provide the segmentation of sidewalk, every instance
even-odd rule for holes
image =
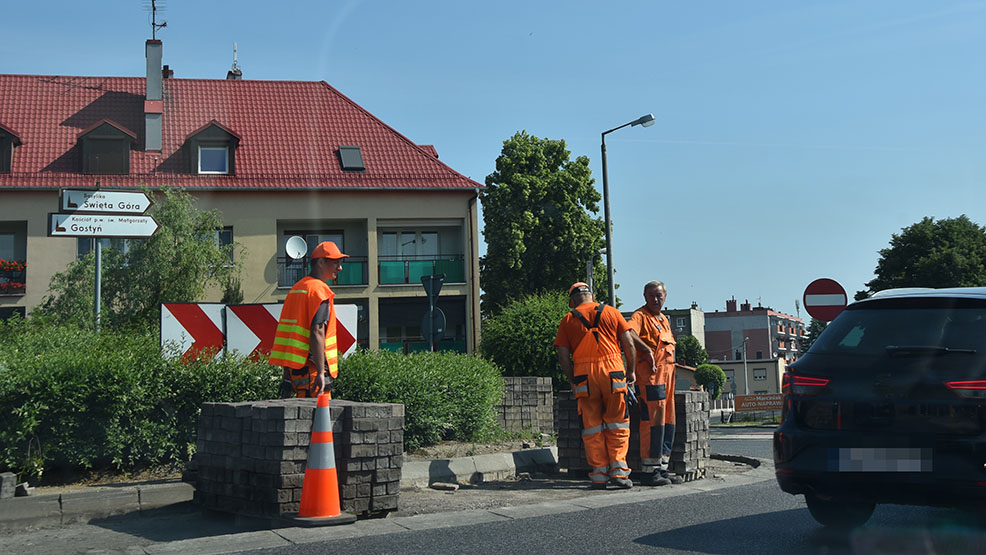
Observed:
[[[401,496],[401,510],[387,518],[361,520],[349,525],[320,528],[271,528],[269,522],[205,512],[191,502],[192,487],[181,482],[94,488],[88,491],[16,499],[17,512],[9,499],[0,503],[0,540],[6,552],[60,555],[97,551],[101,553],[225,553],[345,538],[509,520],[697,493],[773,479],[772,463],[727,455],[719,456],[743,464],[745,470],[674,486],[601,491],[590,491],[585,480],[536,474],[540,464],[554,464],[554,449],[536,449],[512,453],[433,461],[410,461],[405,465]],[[435,481],[462,482],[481,479],[486,481],[464,487],[452,495],[423,487]]]

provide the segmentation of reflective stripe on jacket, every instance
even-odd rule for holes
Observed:
[[[325,340],[325,358],[330,374],[334,379],[338,373],[338,354],[336,328],[336,317],[333,302],[334,294],[326,283],[316,278],[309,276],[300,280],[291,288],[285,300],[275,334],[270,360],[270,364],[284,366],[294,369],[304,368],[308,359],[310,348],[311,323],[322,302],[329,301],[329,317],[327,321]]]

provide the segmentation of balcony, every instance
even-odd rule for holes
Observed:
[[[465,283],[464,260],[463,255],[427,255],[423,256],[381,257],[379,264],[379,283],[384,284],[420,284],[422,276],[441,274],[446,274],[445,283]]]
[[[0,259],[0,295],[9,296],[20,296],[25,294],[26,290],[26,263],[22,261]]]
[[[336,279],[328,281],[329,285],[367,285],[367,271],[368,261],[367,257],[360,257],[352,256],[343,260],[343,266]],[[291,287],[296,282],[311,272],[308,258],[296,260],[280,256],[277,260],[278,268],[278,287],[283,288]]]

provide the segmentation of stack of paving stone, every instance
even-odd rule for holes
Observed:
[[[552,434],[554,427],[553,400],[551,378],[541,377],[505,377],[504,394],[502,403],[496,407],[499,422],[505,430],[513,432],[533,431]]]
[[[675,395],[676,429],[669,470],[687,481],[703,478],[711,453],[709,438],[709,403],[707,393],[694,391],[678,391]],[[581,418],[577,410],[577,403],[571,391],[560,391],[557,398],[556,409],[558,464],[559,468],[568,470],[570,474],[585,476],[588,471],[581,435]],[[631,435],[627,461],[633,471],[640,468],[639,445],[639,407],[631,411]]]
[[[236,403],[203,403],[199,424],[197,448],[193,463],[197,502],[208,509],[262,517],[279,517],[298,512],[315,408],[315,399],[288,399],[280,400]],[[333,440],[343,511],[360,516],[377,515],[397,509],[402,465],[404,408],[401,404],[375,404],[333,400],[330,407],[333,423]]]

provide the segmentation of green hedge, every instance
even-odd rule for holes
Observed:
[[[0,468],[39,478],[44,470],[56,468],[132,468],[187,460],[195,440],[200,404],[205,401],[235,401],[274,398],[280,378],[279,372],[267,365],[229,357],[206,363],[197,360],[187,364],[163,359],[156,334],[99,333],[69,326],[49,327],[35,326],[24,320],[16,319],[0,324]]]
[[[282,371],[263,362],[223,356],[208,362],[163,358],[156,333],[100,332],[67,326],[46,326],[18,318],[0,324],[0,471],[15,471],[23,476],[40,477],[47,469],[128,469],[187,461],[195,444],[200,406],[204,402],[233,402],[276,398]],[[335,397],[364,402],[399,402],[405,404],[405,445],[410,448],[437,443],[444,439],[482,441],[498,432],[494,408],[502,398],[503,380],[494,364],[469,355],[445,353],[420,353],[408,356],[387,352],[360,352],[343,359]]]
[[[504,383],[499,369],[492,363],[470,355],[451,353],[418,353],[407,355],[383,351],[365,351],[352,354],[340,362],[340,372],[334,395],[344,399],[367,402],[403,403],[405,407],[405,448],[409,449],[437,443],[443,440],[463,440],[482,441],[492,438],[498,431],[494,406],[502,401]]]

